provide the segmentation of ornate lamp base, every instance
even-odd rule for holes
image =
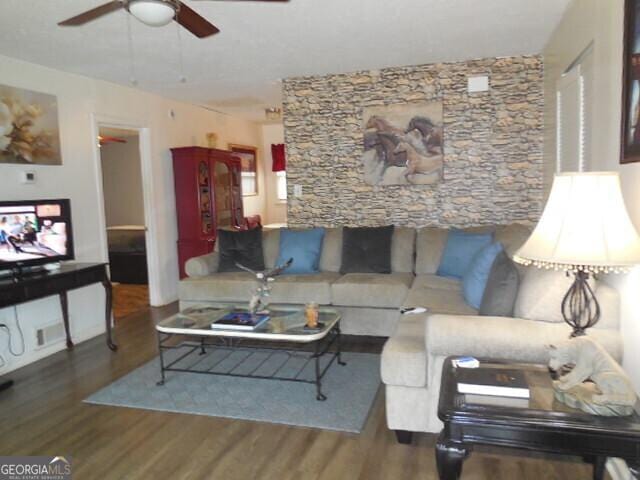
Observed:
[[[573,328],[572,337],[585,335],[586,329],[592,327],[598,322],[600,315],[600,306],[591,287],[588,282],[590,274],[581,270],[574,272],[575,278],[574,282],[563,298],[561,310],[565,322]]]

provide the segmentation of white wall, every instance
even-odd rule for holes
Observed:
[[[129,225],[145,225],[143,189],[138,135],[123,137],[127,143],[107,143],[101,147],[100,152],[102,171],[104,203],[106,222],[106,226]]]
[[[284,124],[268,124],[262,126],[263,146],[263,168],[266,190],[265,205],[266,215],[263,219],[263,224],[278,223],[286,223],[287,219],[287,203],[277,200],[277,177],[275,172],[272,172],[272,166],[271,145],[284,143]]]
[[[153,207],[150,235],[157,239],[158,247],[157,261],[161,279],[157,296],[150,299],[155,306],[177,300],[178,269],[176,248],[177,232],[173,177],[170,148],[193,145],[206,146],[206,132],[217,132],[221,146],[231,142],[260,146],[262,139],[258,124],[164,98],[138,90],[63,72],[0,56],[0,83],[56,95],[58,100],[63,166],[31,166],[38,176],[35,185],[21,185],[17,178],[24,167],[17,165],[0,164],[0,176],[3,186],[0,196],[2,200],[54,197],[71,198],[77,261],[106,261],[105,233],[99,220],[99,165],[94,161],[93,114],[119,123],[141,125],[149,129],[151,164],[143,180]],[[61,343],[40,351],[33,349],[33,331],[36,326],[59,321],[61,316],[57,299],[51,298],[17,307],[18,317],[27,337],[27,355],[10,359],[10,365],[0,369],[0,374],[63,348]],[[70,294],[70,308],[72,332],[76,342],[104,332],[102,313],[104,297],[101,287],[89,287]],[[0,321],[15,325],[14,309],[0,310]],[[6,355],[6,335],[0,332],[0,351]],[[171,109],[176,115],[172,118],[169,114]]]
[[[555,83],[560,75],[581,52],[593,41],[594,49],[593,147],[591,159],[592,170],[614,170],[620,173],[626,204],[636,227],[640,231],[640,163],[624,165],[619,165],[621,106],[624,0],[574,0],[545,49],[545,161],[548,185],[550,185],[555,162]],[[622,334],[625,342],[624,367],[633,380],[636,390],[640,392],[640,300],[638,296],[640,289],[640,271],[635,270],[629,275],[612,276],[609,280],[619,288],[622,298]]]

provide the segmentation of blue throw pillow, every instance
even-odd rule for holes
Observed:
[[[317,273],[318,271],[323,239],[325,234],[325,228],[316,228],[300,230],[295,230],[280,228],[280,235],[279,254],[276,265],[281,265],[293,257],[293,262],[291,266],[282,273],[286,274],[304,274]]]
[[[485,247],[476,254],[468,270],[463,277],[462,289],[464,298],[468,305],[476,309],[480,309],[482,302],[484,292],[490,275],[493,264],[497,256],[503,251],[502,243],[496,242]]]
[[[479,251],[493,242],[493,233],[468,233],[457,229],[453,229],[448,232],[447,240],[437,273],[437,275],[462,279],[469,268],[474,257]]]

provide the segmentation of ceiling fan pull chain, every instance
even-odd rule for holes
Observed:
[[[136,76],[135,63],[132,32],[130,16],[125,10],[127,24],[128,47],[129,59],[130,79],[130,83],[135,86],[138,84]]]
[[[179,23],[175,22],[177,37],[178,52],[180,73],[179,80],[182,83],[186,83],[187,79],[185,75],[184,66],[184,61],[182,48],[181,31],[180,33],[181,27]]]

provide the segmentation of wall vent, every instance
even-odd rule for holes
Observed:
[[[49,345],[53,343],[57,343],[65,338],[65,332],[63,323],[56,323],[36,329],[36,348],[42,348]]]

